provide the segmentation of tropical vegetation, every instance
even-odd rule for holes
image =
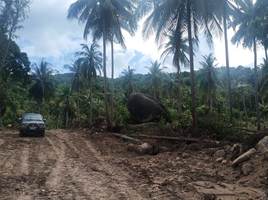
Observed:
[[[64,65],[70,72],[65,74],[59,74],[45,58],[38,63],[30,63],[26,53],[22,52],[14,40],[16,30],[20,29],[20,24],[26,17],[30,2],[26,0],[0,0],[0,124],[2,128],[9,123],[16,124],[18,116],[25,112],[38,112],[43,114],[47,120],[48,128],[70,128],[78,125],[92,127],[97,119],[105,116],[109,127],[116,125],[124,126],[132,121],[126,107],[127,101],[131,94],[138,92],[149,94],[160,102],[169,110],[172,121],[170,126],[175,129],[191,125],[196,131],[198,126],[204,126],[204,121],[214,121],[220,119],[221,127],[231,127],[238,126],[257,130],[268,125],[266,121],[268,93],[267,81],[268,71],[267,56],[268,42],[268,0],[262,0],[253,1],[247,0],[155,0],[78,0],[70,5],[66,19],[75,20],[84,25],[83,37],[85,41],[81,46],[81,50],[73,53],[75,58],[70,64]],[[130,66],[114,66],[114,42],[120,44],[124,51],[127,47],[124,39],[123,30],[135,35],[140,20],[145,20],[141,27],[144,40],[154,36],[162,56],[157,60],[152,60],[150,66],[144,66],[148,73],[140,74]],[[195,60],[195,50],[199,48],[199,37],[203,33],[208,43],[212,47],[214,38],[224,36],[225,46],[226,66],[217,66],[217,59],[213,54],[203,55],[202,60]],[[232,28],[236,31],[230,41],[236,45],[240,45],[253,51],[252,61],[255,68],[243,66],[232,66],[232,60],[229,60],[227,28]],[[111,46],[112,70],[111,79],[107,74],[107,58],[106,51],[108,42]],[[259,67],[256,62],[260,57],[256,51],[261,47],[265,50],[265,57]],[[167,73],[166,64],[173,65],[176,69],[176,73]],[[115,79],[113,74],[117,67],[122,69],[121,76]],[[14,21],[13,12],[17,12],[18,21]],[[99,44],[100,38],[102,42],[102,51]]]

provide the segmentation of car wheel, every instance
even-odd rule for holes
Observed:
[[[45,131],[43,131],[40,133],[40,137],[44,137],[45,133]]]
[[[23,137],[24,136],[23,131],[20,131],[19,133],[19,137]]]

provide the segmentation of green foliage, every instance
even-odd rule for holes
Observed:
[[[224,118],[224,116],[213,113],[212,113],[198,121],[200,131],[202,132],[200,133],[207,135],[216,139],[217,140],[221,140],[226,139],[231,136],[236,135],[234,134],[238,131],[234,128],[234,126],[229,124],[226,115]]]

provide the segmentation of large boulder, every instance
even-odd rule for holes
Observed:
[[[131,116],[136,122],[141,123],[157,121],[162,117],[168,119],[168,113],[166,108],[159,102],[155,99],[149,95],[141,93],[136,93],[131,95],[127,103],[127,107],[129,112]]]

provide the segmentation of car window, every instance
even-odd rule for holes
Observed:
[[[23,115],[23,120],[29,121],[30,120],[42,121],[43,120],[41,115],[35,114],[28,114],[24,116]]]

